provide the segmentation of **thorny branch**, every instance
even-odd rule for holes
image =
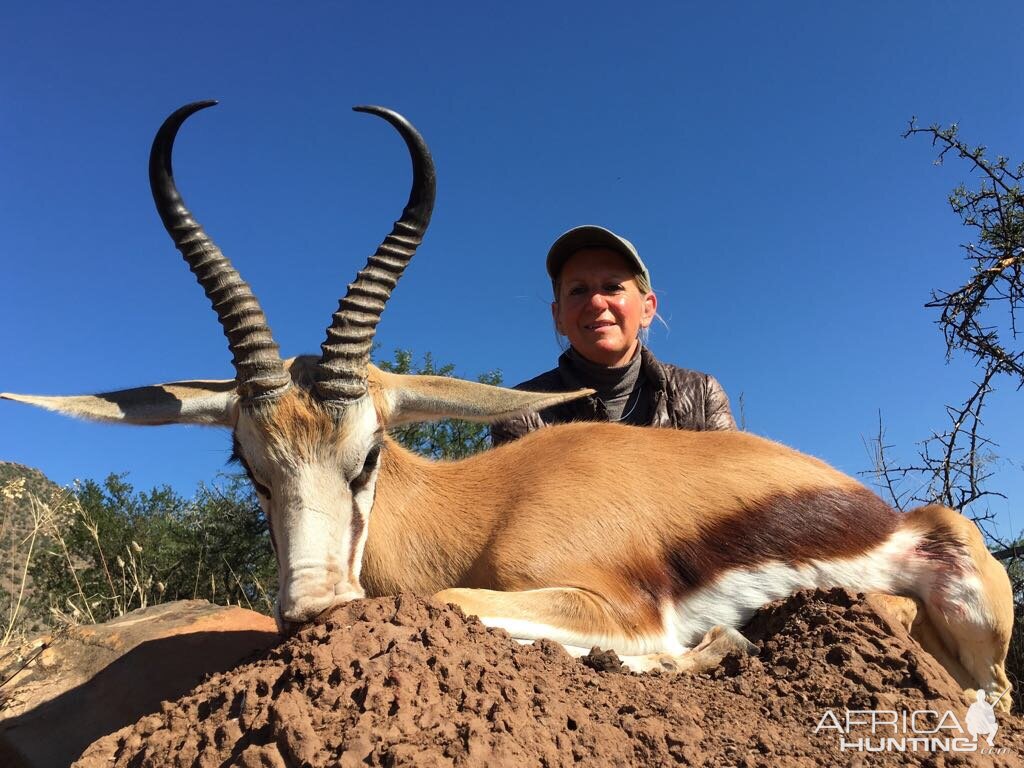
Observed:
[[[1024,385],[1024,350],[1018,344],[1017,314],[1024,299],[1024,195],[1021,188],[1024,163],[1011,170],[1008,157],[998,156],[993,162],[986,159],[984,146],[971,148],[958,138],[958,126],[920,128],[912,118],[904,137],[920,134],[931,135],[933,146],[941,147],[935,164],[941,164],[949,152],[970,162],[971,170],[982,174],[978,190],[969,190],[961,183],[949,196],[949,204],[965,226],[976,230],[977,241],[963,245],[972,273],[964,284],[951,291],[935,290],[926,306],[942,310],[938,322],[946,338],[948,359],[956,349],[964,350],[980,363],[996,364],[996,372],[1015,376],[1018,388]],[[1000,326],[1009,330],[1009,342],[1000,337]],[[996,306],[1005,307],[1005,315],[993,317]]]
[[[990,381],[995,372],[995,366],[988,366],[985,374],[963,406],[946,408],[949,425],[943,432],[935,432],[920,445],[918,463],[895,465],[887,452],[893,447],[886,443],[881,414],[879,418],[878,436],[874,439],[875,468],[872,472],[894,505],[900,509],[936,502],[967,512],[984,529],[994,515],[969,507],[981,499],[990,496],[1005,498],[1003,494],[986,488],[985,484],[992,474],[992,466],[996,460],[993,443],[978,432],[983,426],[981,415],[986,395],[991,391]],[[917,484],[908,490],[903,485],[912,480]]]
[[[1024,164],[1012,169],[1008,158],[986,159],[984,146],[970,147],[958,138],[958,126],[921,128],[912,118],[903,138],[919,134],[929,135],[939,151],[935,164],[941,165],[948,154],[970,162],[970,172],[981,175],[976,191],[961,184],[949,195],[950,207],[974,233],[976,241],[963,245],[971,271],[963,284],[952,290],[935,290],[926,307],[941,310],[937,322],[945,336],[947,361],[957,350],[968,353],[984,372],[961,407],[947,406],[948,427],[920,443],[918,463],[904,465],[891,462],[881,420],[875,442],[875,477],[894,505],[901,509],[915,504],[938,502],[965,512],[980,525],[988,541],[1002,548],[996,556],[1015,557],[1019,548],[997,538],[991,530],[992,512],[980,511],[976,503],[987,497],[1004,495],[987,487],[996,459],[994,443],[982,434],[984,402],[998,373],[1015,377],[1018,390],[1024,385],[1024,350],[1018,342],[1017,314],[1024,303],[1024,199],[1021,188]]]

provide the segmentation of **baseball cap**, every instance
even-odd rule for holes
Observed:
[[[649,271],[631,242],[608,229],[594,225],[584,225],[570,229],[555,240],[548,253],[546,263],[548,274],[554,281],[568,259],[573,253],[586,248],[606,248],[621,254],[634,266],[637,272],[643,275],[649,286],[651,283]]]

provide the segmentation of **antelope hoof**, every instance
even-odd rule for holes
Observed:
[[[658,664],[661,670],[668,673],[678,673],[680,670],[676,660],[674,657],[665,655],[658,658]]]
[[[708,672],[718,667],[726,656],[734,652],[738,652],[744,655],[753,655],[757,650],[756,646],[749,641],[739,632],[735,629],[722,626],[716,626],[707,632],[698,645],[680,658],[680,671],[692,674],[700,674]]]
[[[711,651],[716,653],[720,652],[722,657],[733,651],[737,651],[745,655],[753,655],[757,653],[757,647],[741,634],[737,629],[720,625],[708,631],[697,646],[692,650],[697,651]]]

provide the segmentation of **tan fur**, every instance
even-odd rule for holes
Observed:
[[[302,389],[294,387],[267,408],[269,412],[257,421],[268,443],[286,446],[289,453],[289,460],[311,461],[324,446],[339,444],[344,441],[344,431],[318,401]]]
[[[510,444],[455,463],[429,462],[390,442],[383,459],[363,574],[369,593],[386,594],[408,587],[431,592],[450,586],[470,586],[511,591],[565,583],[567,574],[601,579],[606,590],[609,575],[666,549],[674,540],[695,538],[711,522],[741,515],[740,500],[754,504],[773,495],[825,487],[862,488],[858,483],[819,461],[747,433],[697,433],[674,430],[654,430],[605,424],[580,424],[539,431]],[[660,478],[639,489],[619,473],[623,456],[636,456],[643,469],[637,478]],[[578,477],[594,478],[593,465],[607,467],[608,484],[579,484]],[[600,512],[602,527],[596,530],[589,521],[591,512]],[[566,542],[561,551],[549,552],[552,542]]]
[[[675,539],[693,539],[711,522],[744,514],[737,502],[755,505],[772,496],[824,488],[863,489],[860,484],[819,461],[762,438],[740,432],[706,433],[647,429],[605,424],[577,424],[536,432],[503,447],[454,463],[425,461],[391,444],[384,457],[371,533],[384,515],[395,523],[387,525],[397,537],[427,526],[429,536],[458,564],[467,559],[503,589],[519,589],[532,580],[549,579],[534,554],[548,542],[572,535],[572,550],[580,561],[614,564],[634,561],[639,552],[659,552]],[[416,560],[390,573],[409,574],[414,582],[428,581],[434,566]],[[588,512],[600,510],[604,528],[596,530],[588,523]],[[607,484],[580,484],[578,478],[606,476]],[[451,563],[445,576],[460,571],[459,579],[468,578],[463,568]],[[481,541],[489,542],[484,552],[478,551]],[[434,526],[429,518],[443,514]]]

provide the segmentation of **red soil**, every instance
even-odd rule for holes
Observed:
[[[731,656],[711,675],[692,677],[622,673],[613,654],[592,655],[581,664],[548,640],[522,647],[501,631],[489,630],[455,608],[408,595],[352,602],[286,641],[256,661],[212,678],[163,710],[94,743],[75,765],[84,768],[115,766],[465,766],[689,766],[974,765],[1024,765],[1024,730],[1018,717],[1002,715],[995,743],[1001,755],[956,754],[938,751],[863,753],[840,751],[836,729],[814,730],[829,709],[842,721],[846,710],[951,710],[962,724],[967,706],[953,681],[902,629],[874,612],[864,600],[835,591],[800,594],[762,610],[743,632],[761,649],[757,656]],[[871,735],[860,728],[849,740]]]

